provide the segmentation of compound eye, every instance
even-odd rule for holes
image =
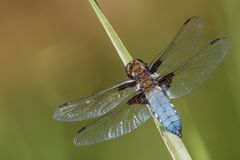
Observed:
[[[131,62],[127,64],[125,68],[125,72],[130,79],[133,79],[132,70],[132,66],[131,68],[132,63]]]
[[[147,63],[146,63],[140,59],[134,59],[137,61],[141,63],[144,67],[144,68],[148,69],[148,67]]]
[[[145,63],[140,59],[135,59],[135,60],[140,62],[143,63]]]

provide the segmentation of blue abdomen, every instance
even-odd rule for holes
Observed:
[[[180,118],[175,108],[170,102],[169,98],[160,90],[156,89],[151,92],[147,94],[146,93],[146,98],[147,98],[150,105],[150,107],[155,117],[159,120],[166,130],[181,137],[182,135],[182,127],[181,123]]]

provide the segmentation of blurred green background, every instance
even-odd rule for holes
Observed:
[[[171,158],[151,119],[140,128],[125,136],[100,144],[79,148],[74,146],[72,142],[77,130],[87,122],[73,123],[60,122],[52,120],[52,115],[57,106],[63,102],[93,94],[125,79],[124,66],[115,51],[87,0],[73,0],[69,1],[59,0],[38,1],[34,0],[1,0],[0,11],[0,116],[0,160],[73,160],[77,159],[120,160],[171,159]],[[207,82],[199,89],[190,95],[173,101],[179,112],[183,122],[183,140],[193,159],[200,160],[219,159],[217,160],[239,159],[240,131],[240,47],[240,10],[240,1],[236,0],[154,0],[143,1],[135,0],[127,0],[117,1],[101,0],[99,2],[105,14],[129,50],[133,57],[142,59],[148,62],[165,46],[169,43],[184,21],[191,16],[200,16],[204,22],[205,27],[200,46],[217,37],[230,37],[232,41],[231,50],[219,68]]]

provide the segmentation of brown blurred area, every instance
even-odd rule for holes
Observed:
[[[158,134],[152,121],[150,121],[132,133],[112,141],[83,148],[73,146],[72,140],[77,130],[84,123],[63,123],[52,120],[52,115],[55,108],[63,102],[77,98],[87,96],[126,79],[124,72],[124,67],[87,0],[73,0],[69,1],[59,0],[38,1],[34,0],[0,0],[0,7],[0,111],[0,159],[52,159],[134,159],[170,159],[169,154]],[[168,44],[186,19],[192,16],[200,16],[204,22],[204,31],[200,46],[217,37],[232,37],[232,50],[227,56],[224,62],[210,80],[200,89],[187,97],[174,101],[182,118],[184,130],[184,136],[183,140],[192,155],[193,159],[237,159],[240,142],[239,133],[240,111],[238,103],[240,71],[238,50],[240,52],[239,9],[240,3],[236,0],[214,0],[210,1],[204,0],[186,0],[178,1],[160,0],[143,1],[133,0],[113,1],[101,0],[99,3],[105,15],[109,20],[133,57],[142,59],[149,63],[162,47]]]

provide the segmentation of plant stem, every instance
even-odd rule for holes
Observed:
[[[133,59],[124,45],[116,33],[113,28],[104,15],[101,11],[101,10],[96,0],[89,0],[89,1],[93,8],[100,21],[104,28],[107,34],[115,48],[117,52],[124,64],[125,65],[127,65],[130,61],[134,60]]]
[[[117,52],[124,64],[125,65],[129,63],[132,59],[132,58],[128,51],[120,39],[115,31],[102,12],[96,0],[89,0],[90,3],[99,19],[107,34],[114,46]],[[152,115],[153,118],[157,128],[160,134],[172,157],[172,159],[177,160],[191,160],[191,158],[189,154],[184,145],[179,137],[166,131],[159,121]],[[150,112],[151,114],[153,113],[151,112]]]

